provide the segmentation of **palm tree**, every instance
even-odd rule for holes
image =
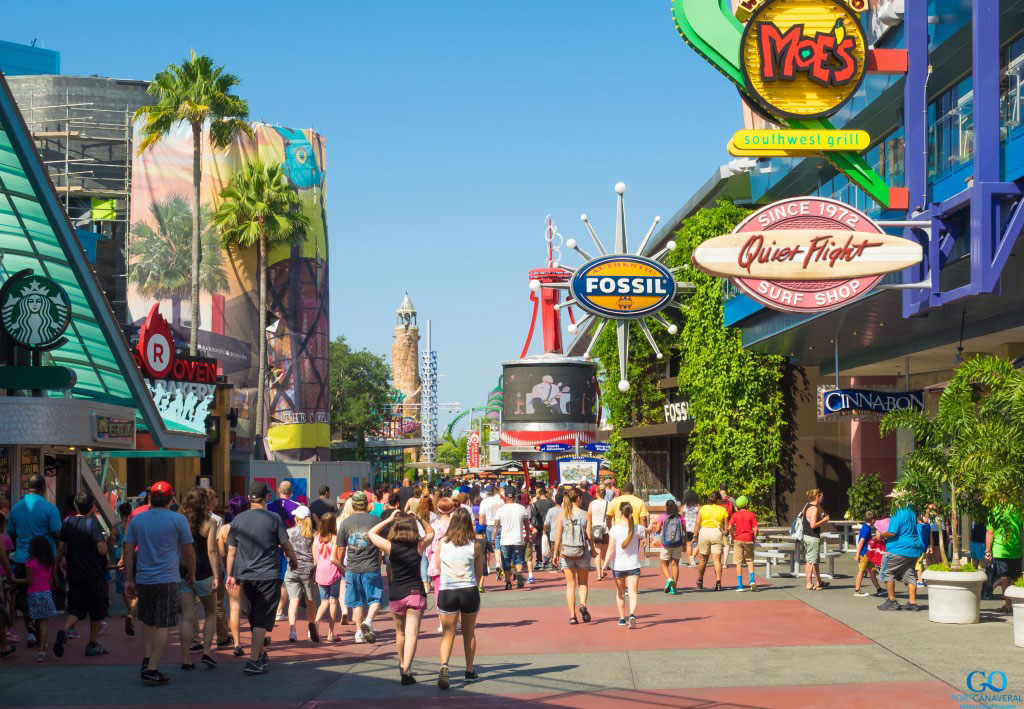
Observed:
[[[213,223],[220,233],[222,245],[226,248],[233,246],[242,249],[258,246],[259,316],[258,332],[258,379],[255,412],[258,429],[262,438],[264,426],[264,403],[267,363],[266,351],[267,305],[267,253],[269,247],[283,243],[300,243],[310,225],[309,217],[302,213],[298,196],[290,187],[280,164],[266,165],[259,159],[247,163],[233,175],[228,185],[220,194],[222,202],[213,216]]]
[[[960,513],[966,512],[974,519],[982,519],[984,507],[1011,503],[1019,508],[1024,486],[1024,375],[1006,360],[990,356],[978,356],[959,366],[940,398],[936,412],[933,416],[921,411],[899,410],[886,414],[881,423],[881,433],[887,434],[900,428],[911,429],[916,447],[903,458],[903,470],[899,483],[912,507],[919,512],[929,503],[934,503],[950,516],[952,533],[958,542],[958,520]],[[952,566],[954,570],[959,569],[959,543],[954,543]],[[951,502],[947,505],[941,500],[947,493]]]
[[[179,195],[163,201],[154,201],[150,206],[151,222],[139,221],[131,226],[131,246],[132,262],[129,268],[129,278],[143,295],[159,300],[171,299],[173,312],[172,321],[175,325],[180,323],[180,301],[190,293],[190,251],[193,211],[185,198]],[[205,206],[200,210],[200,223],[202,254],[199,283],[202,290],[210,294],[225,292],[228,288],[227,277],[222,267],[223,258],[216,232],[210,223],[213,211]]]
[[[138,148],[139,155],[163,139],[178,122],[185,121],[191,125],[193,137],[193,216],[191,239],[191,268],[190,273],[191,301],[190,354],[195,356],[198,350],[199,306],[201,249],[200,200],[202,135],[206,121],[210,121],[209,130],[211,147],[222,149],[227,147],[240,132],[254,138],[254,133],[246,121],[248,117],[248,105],[246,101],[229,93],[230,89],[240,83],[235,75],[224,72],[224,67],[215,67],[212,59],[204,55],[198,57],[193,49],[190,57],[178,65],[172,64],[156,74],[147,91],[158,98],[156,105],[139,107],[132,120],[144,116],[145,122],[142,128],[143,139]]]

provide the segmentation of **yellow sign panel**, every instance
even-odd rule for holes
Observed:
[[[865,76],[867,49],[866,40],[856,13],[840,0],[768,0],[755,9],[743,32],[741,43],[742,70],[747,93],[770,114],[787,119],[811,119],[833,115],[856,91]]]
[[[729,153],[736,156],[756,156],[769,157],[778,155],[811,154],[826,151],[854,151],[861,152],[869,148],[870,136],[865,130],[793,130],[789,129],[777,130],[754,130],[744,129],[735,133],[728,147]]]

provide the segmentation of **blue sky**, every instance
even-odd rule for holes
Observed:
[[[656,214],[669,218],[727,157],[725,143],[741,122],[737,91],[678,38],[667,0],[603,0],[391,2],[351,1],[287,6],[279,3],[180,2],[172,6],[60,3],[44,14],[31,2],[6,7],[4,40],[39,43],[62,53],[62,73],[143,79],[196,48],[239,75],[253,118],[292,127],[313,127],[327,137],[332,333],[390,358],[395,309],[408,289],[422,324],[431,319],[439,362],[441,400],[479,406],[498,379],[501,360],[518,358],[530,322],[527,270],[544,265],[544,216],[552,213],[564,237],[587,238],[578,215],[586,212],[607,244],[613,239],[614,182],[626,182],[627,225],[635,246]]]

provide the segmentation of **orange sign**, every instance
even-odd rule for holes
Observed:
[[[867,61],[866,39],[855,12],[842,0],[768,0],[754,10],[744,30],[741,41],[741,66],[747,93],[768,113],[786,119],[812,119],[832,115],[855,93],[864,78]]]

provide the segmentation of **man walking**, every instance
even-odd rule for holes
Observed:
[[[337,506],[330,498],[330,490],[329,486],[325,485],[319,488],[319,497],[309,505],[310,512],[313,519],[314,527],[318,527],[320,518],[329,513],[337,514]]]
[[[68,595],[67,614],[63,628],[57,632],[53,650],[56,657],[63,657],[68,632],[79,620],[88,617],[90,622],[89,641],[85,649],[85,655],[90,657],[105,655],[109,652],[97,642],[102,622],[107,617],[109,602],[107,585],[105,578],[107,555],[107,541],[95,517],[95,499],[89,492],[83,491],[76,494],[74,506],[77,513],[65,519],[61,530],[55,567],[59,567],[62,558],[67,560]]]
[[[381,558],[379,550],[369,541],[368,532],[381,520],[368,513],[368,496],[362,491],[353,493],[351,499],[354,512],[338,526],[337,543],[341,559],[345,560],[345,605],[352,610],[356,630],[354,643],[375,643],[376,639],[372,626],[372,622],[378,610],[382,595]]]
[[[1022,575],[1022,555],[1021,532],[1024,519],[1020,510],[1009,505],[1005,501],[992,509],[986,526],[985,557],[988,562],[986,570],[993,588],[997,583],[1003,591],[1004,605],[999,611],[1005,614],[1013,614],[1012,602],[1005,595],[1007,587]]]
[[[268,673],[268,657],[264,649],[264,638],[275,626],[275,607],[281,595],[282,585],[280,566],[281,550],[287,556],[290,569],[294,571],[298,566],[294,549],[288,540],[282,518],[266,509],[266,499],[271,492],[266,482],[254,481],[250,486],[249,495],[250,509],[241,513],[232,520],[227,539],[228,553],[226,568],[228,591],[240,588],[249,606],[248,619],[252,629],[252,642],[250,656],[243,669],[246,674],[254,675]]]
[[[502,564],[500,556],[500,527],[496,526],[495,517],[497,511],[505,502],[500,494],[495,494],[493,484],[487,484],[484,489],[484,493],[488,496],[482,500],[479,510],[479,523],[485,526],[485,536],[487,544],[493,549],[495,566],[499,579],[502,575]],[[485,568],[487,562],[485,553]]]
[[[528,514],[526,508],[517,501],[518,493],[512,486],[505,488],[505,503],[498,508],[495,514],[495,525],[500,527],[500,539],[501,559],[505,577],[505,590],[512,589],[512,568],[515,567],[515,581],[517,588],[522,589],[524,585],[523,571],[525,563],[525,551],[528,538]]]
[[[550,499],[547,489],[543,486],[538,486],[536,493],[536,498],[532,504],[530,517],[532,526],[537,533],[533,536],[534,552],[534,570],[543,570],[545,566],[545,555],[543,551],[544,530],[548,512],[555,507],[554,501]]]
[[[881,610],[886,611],[906,610],[917,611],[919,607],[916,602],[917,580],[915,568],[917,560],[925,550],[918,531],[918,513],[905,503],[900,505],[890,519],[888,531],[879,533],[880,539],[886,540],[886,552],[882,558],[882,578],[887,590],[887,600],[877,607]],[[895,597],[895,584],[898,578],[908,586],[909,603],[901,607]],[[891,492],[887,497],[898,500],[905,495],[905,491],[900,490]]]
[[[58,508],[42,496],[45,489],[45,479],[37,474],[30,477],[27,483],[28,491],[11,509],[7,524],[7,532],[15,546],[12,569],[15,578],[22,579],[26,577],[26,564],[28,560],[29,544],[34,537],[43,535],[51,545],[56,557],[56,541],[62,526]],[[30,618],[27,594],[28,585],[18,583],[15,587],[15,610],[21,612],[24,620],[27,636],[27,646],[31,648],[38,645]]]
[[[165,685],[171,680],[160,672],[159,665],[168,642],[169,628],[177,626],[180,603],[180,568],[184,569],[185,584],[195,584],[195,555],[192,538],[188,523],[184,516],[168,508],[174,495],[173,489],[167,482],[161,481],[150,487],[150,508],[132,519],[127,529],[123,551],[126,577],[126,595],[139,598],[138,616],[143,628],[144,655],[141,678],[144,685]],[[190,641],[185,637],[181,642]]]

